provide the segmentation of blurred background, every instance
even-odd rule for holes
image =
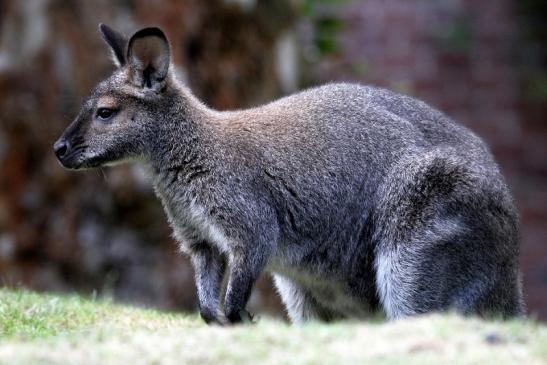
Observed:
[[[256,105],[306,87],[337,80],[363,82],[387,87],[421,98],[474,130],[489,143],[514,193],[522,217],[522,240],[521,259],[528,312],[547,321],[547,2],[540,0],[509,1],[427,0],[119,0],[115,1],[55,0],[0,0],[0,284],[6,286],[26,286],[37,290],[105,295],[120,301],[172,310],[195,311],[196,301],[192,269],[187,259],[178,253],[161,206],[142,170],[134,165],[81,172],[64,171],[57,162],[50,147],[78,111],[81,100],[95,83],[113,71],[108,50],[96,30],[101,21],[129,35],[142,26],[161,26],[171,40],[178,75],[205,103],[222,110]],[[264,276],[254,290],[250,303],[251,310],[283,315],[269,278]]]

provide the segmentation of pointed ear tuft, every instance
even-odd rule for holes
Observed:
[[[110,47],[112,52],[112,58],[116,66],[120,67],[126,65],[126,49],[128,41],[126,36],[114,30],[106,25],[102,23],[99,26],[99,31],[106,42]]]
[[[138,86],[145,88],[150,88],[158,91],[162,89],[169,70],[170,58],[170,48],[169,43],[165,35],[159,28],[152,27],[142,29],[134,34],[129,41],[126,58],[132,71],[133,82]]]

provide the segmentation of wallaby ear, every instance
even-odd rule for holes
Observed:
[[[128,41],[126,36],[114,30],[106,25],[101,23],[99,26],[99,30],[103,38],[110,47],[112,52],[112,58],[116,66],[120,67],[126,65],[126,49]]]
[[[134,84],[144,88],[150,88],[158,91],[163,87],[166,76],[167,77],[170,61],[170,47],[167,39],[165,35],[159,28],[153,27],[142,29],[134,34],[129,41],[127,52],[127,60],[130,67]]]

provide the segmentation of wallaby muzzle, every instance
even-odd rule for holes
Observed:
[[[55,154],[63,167],[71,169],[77,169],[81,163],[78,162],[79,158],[79,154],[73,147],[72,143],[63,137],[62,137],[54,143],[53,147]]]
[[[73,126],[70,126],[54,144],[53,147],[54,152],[63,167],[70,169],[77,169],[81,167],[83,161],[82,157],[87,148],[87,147],[84,143],[84,138],[73,134]]]

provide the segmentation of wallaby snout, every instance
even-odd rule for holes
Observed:
[[[63,158],[66,154],[68,150],[68,143],[62,138],[55,142],[53,146],[55,154],[61,162]]]
[[[71,135],[71,128],[69,127],[58,140],[54,143],[53,148],[55,154],[62,166],[69,169],[77,169],[81,167],[82,163],[82,155],[85,151],[85,147],[84,143],[83,138]]]
[[[83,103],[80,112],[77,117],[54,145],[54,152],[63,166],[72,169],[92,168],[102,165],[111,165],[119,162],[145,158],[151,138],[161,126],[157,119],[162,117],[162,111],[173,102],[171,98],[176,90],[168,89],[167,85],[172,77],[170,73],[170,46],[163,32],[157,28],[145,28],[128,38],[102,24],[98,28],[111,49],[115,63],[118,67],[111,76],[97,85]]]

